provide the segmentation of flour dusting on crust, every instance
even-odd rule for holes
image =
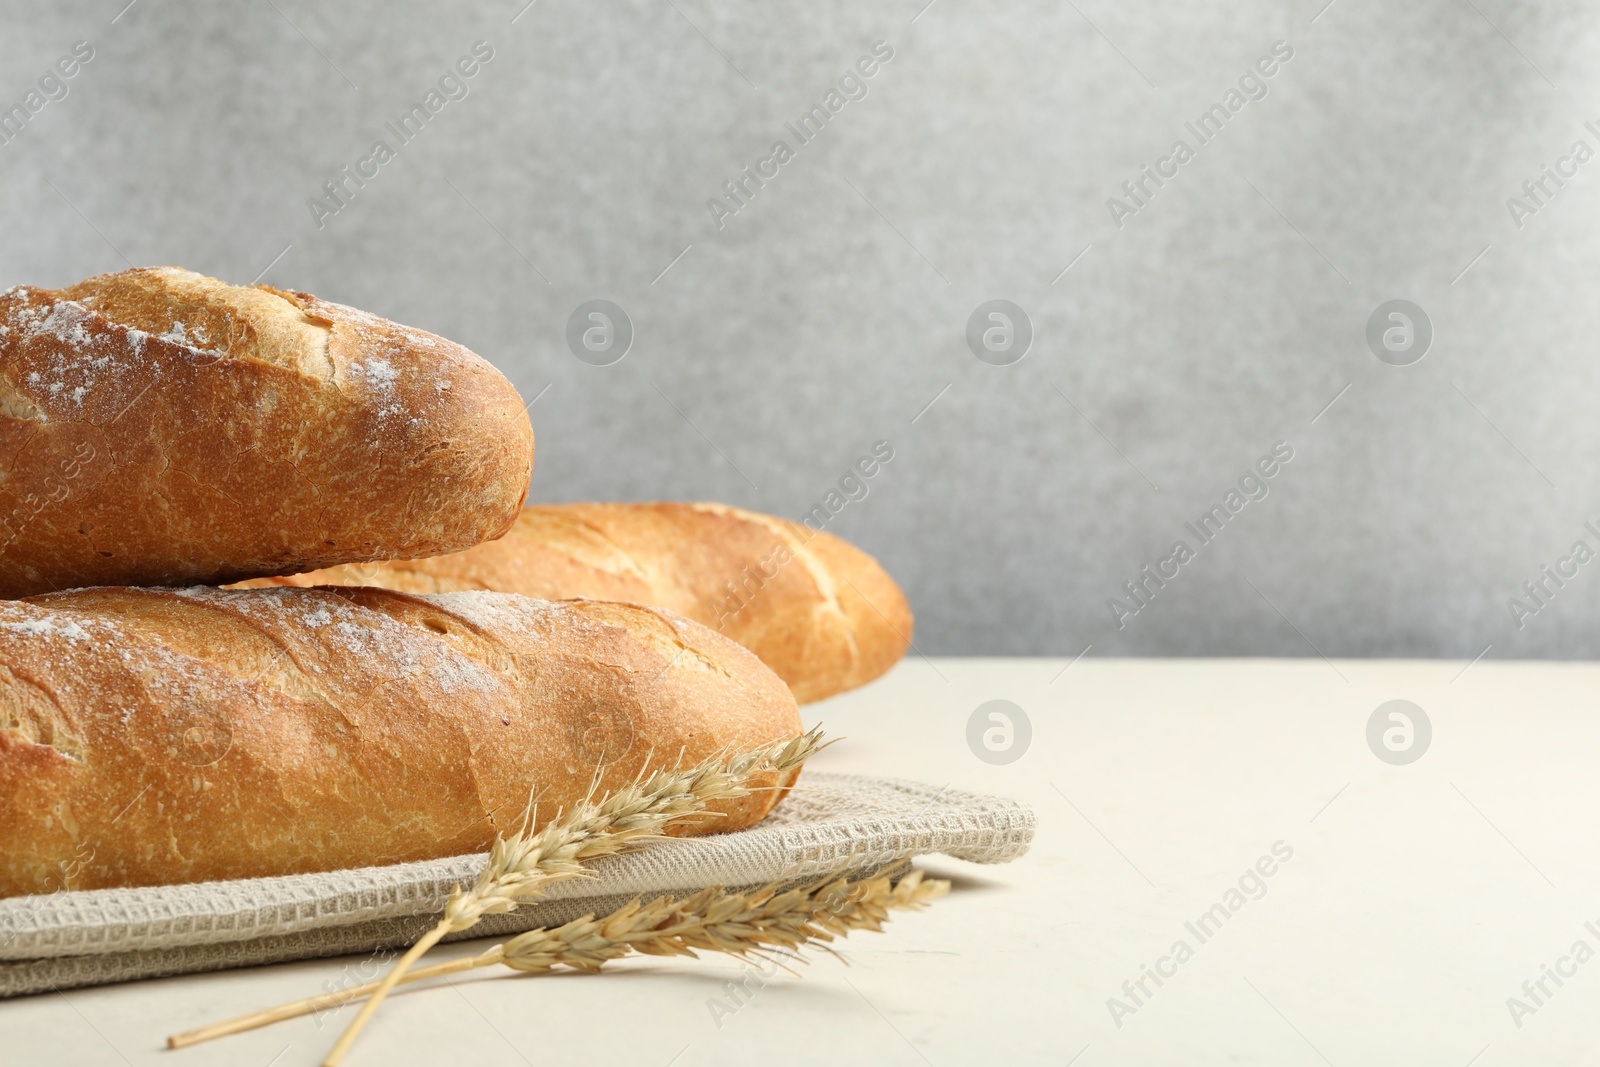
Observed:
[[[421,599],[464,619],[473,625],[491,631],[500,630],[544,642],[543,632],[559,619],[569,617],[575,622],[583,617],[565,605],[506,593],[475,590],[421,595]]]

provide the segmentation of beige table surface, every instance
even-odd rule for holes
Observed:
[[[719,1025],[708,1006],[740,968],[723,961],[634,960],[606,975],[505,978],[488,972],[391,999],[348,1062],[418,1064],[872,1064],[1395,1064],[1448,1066],[1593,1062],[1600,1053],[1600,960],[1571,956],[1576,941],[1599,953],[1600,865],[1600,666],[1369,661],[1079,660],[992,660],[911,658],[880,683],[807,710],[846,740],[819,760],[829,768],[889,774],[1016,796],[1034,805],[1041,821],[1033,852],[1010,866],[984,868],[936,858],[924,865],[957,881],[951,898],[846,944],[850,967],[821,956],[797,978],[777,977]],[[6,1063],[312,1064],[346,1019],[303,1019],[180,1053],[160,1048],[165,1033],[321,990],[364,961],[343,958],[83,990],[0,1003],[0,1060]],[[1367,746],[1366,723],[1379,704],[1400,697],[1425,709],[1434,730],[1427,754],[1406,767],[1382,763]],[[975,708],[992,698],[1014,701],[1031,719],[1032,743],[1014,764],[990,766],[969,750],[965,727]],[[1137,1004],[1122,990],[1183,940],[1193,951],[1159,987],[1148,977]],[[1293,856],[1244,886],[1259,898],[1227,894],[1276,843]],[[1217,903],[1238,906],[1203,942],[1187,927]],[[1548,977],[1536,1003],[1521,988],[1549,966],[1569,973],[1559,986]],[[1507,999],[1515,995],[1532,1009],[1514,1019]],[[1136,1009],[1113,1019],[1111,996]]]

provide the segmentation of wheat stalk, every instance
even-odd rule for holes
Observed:
[[[802,945],[830,942],[855,930],[881,931],[891,909],[917,909],[949,891],[948,881],[923,879],[920,871],[909,872],[903,862],[893,871],[862,880],[838,874],[819,884],[783,891],[775,884],[747,893],[731,893],[717,886],[678,900],[662,898],[643,905],[637,899],[600,920],[590,915],[554,929],[529,931],[478,957],[481,967],[495,962],[523,972],[544,972],[562,966],[582,971],[598,971],[606,962],[631,954],[697,956],[697,950],[743,957],[765,957],[768,950],[777,949],[791,957]]]
[[[496,965],[540,974],[560,966],[582,971],[597,971],[606,963],[630,954],[697,957],[698,950],[740,957],[770,959],[772,951],[794,960],[800,947],[827,943],[858,930],[880,931],[891,910],[920,909],[949,891],[948,881],[926,880],[903,861],[867,879],[836,873],[808,886],[783,890],[777,883],[743,893],[712,887],[680,899],[659,898],[643,904],[637,898],[601,919],[588,915],[559,927],[530,930],[478,955],[412,970],[397,981],[405,983]],[[382,983],[376,981],[297,1001],[170,1037],[168,1046],[176,1048],[338,1006],[374,993]]]
[[[589,875],[582,862],[632,849],[644,841],[662,836],[670,824],[701,812],[716,801],[747,796],[752,792],[751,779],[760,773],[793,771],[823,746],[819,727],[797,737],[733,756],[723,753],[692,767],[643,771],[633,782],[597,800],[591,795],[558,815],[541,829],[530,832],[537,812],[530,806],[521,830],[509,836],[497,836],[485,866],[469,890],[454,889],[438,924],[416,942],[381,981],[325,1059],[323,1067],[337,1067],[386,995],[424,953],[446,935],[468,929],[485,915],[513,911],[518,900],[538,893],[550,883]]]

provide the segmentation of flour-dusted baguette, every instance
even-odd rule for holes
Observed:
[[[794,736],[801,730],[795,700],[778,678],[738,644],[664,610],[601,602],[555,603],[487,592],[418,596],[372,589],[91,589],[0,604],[0,895],[287,874],[442,857],[485,849],[496,832],[516,827],[531,795],[544,819],[598,785],[602,791],[628,781],[645,766],[700,761],[727,747],[743,750]],[[739,829],[757,822],[778,800],[775,788],[716,806],[721,816],[679,832]]]
[[[747,647],[787,682],[801,703],[815,701],[864,684],[884,673],[902,657],[911,640],[912,616],[903,593],[873,558],[835,536],[777,518],[723,505],[702,503],[584,504],[527,507],[505,538],[460,553],[434,558],[334,568],[304,575],[245,583],[252,585],[370,585],[416,592],[492,589],[551,599],[582,597],[643,603],[668,608],[713,628]]]
[[[455,343],[302,293],[233,286],[176,268],[149,268],[96,277],[58,291],[15,287],[0,299],[0,598],[86,585],[221,582],[375,558],[399,558],[460,550],[503,533],[523,503],[532,461],[532,433],[521,398],[491,365]]]

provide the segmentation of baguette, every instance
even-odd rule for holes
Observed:
[[[910,643],[913,616],[900,589],[873,558],[833,535],[769,516],[723,505],[703,503],[584,504],[527,507],[505,538],[443,557],[340,567],[309,574],[260,580],[246,585],[369,585],[421,593],[487,588],[549,599],[582,597],[649,604],[667,608],[717,630],[751,650],[789,685],[800,703],[816,701],[869,682],[895,665]]]
[[[399,558],[460,550],[505,532],[525,498],[532,461],[532,433],[521,399],[505,377],[458,344],[302,293],[233,286],[177,268],[148,268],[95,277],[58,291],[18,287],[0,295],[0,569],[0,597],[10,598],[86,585],[221,582],[375,558]]]
[[[645,766],[698,762],[728,748],[747,750],[800,733],[795,700],[773,673],[737,644],[664,610],[601,602],[548,602],[488,592],[419,596],[373,589],[194,589],[97,588],[0,603],[0,895],[292,874],[451,856],[484,850],[498,832],[517,828],[531,793],[546,818],[596,787],[605,792],[630,780]],[[765,817],[795,776],[712,808],[717,816],[674,828],[678,834],[742,829]]]

